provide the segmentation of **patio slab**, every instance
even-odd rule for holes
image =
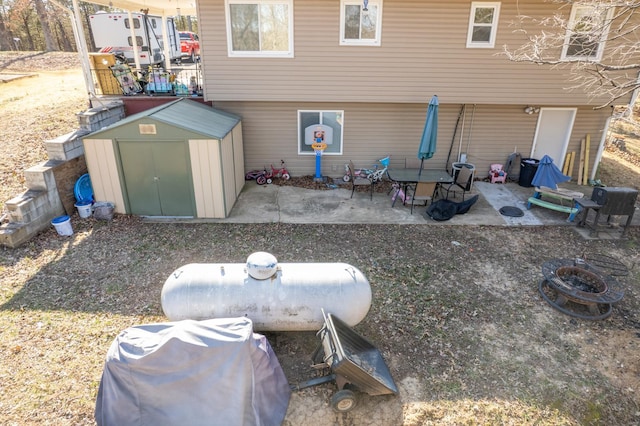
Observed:
[[[578,221],[568,222],[568,214],[534,206],[528,211],[527,206],[527,199],[534,194],[534,188],[521,186],[517,183],[495,184],[479,181],[475,182],[471,191],[466,193],[465,200],[477,194],[479,199],[466,214],[458,215],[447,221],[436,221],[425,215],[426,206],[414,206],[413,215],[409,205],[403,205],[399,202],[392,206],[391,195],[384,193],[374,193],[371,200],[368,192],[356,192],[351,199],[351,190],[344,186],[326,190],[313,190],[293,186],[265,185],[257,185],[255,181],[247,181],[228,217],[224,219],[191,219],[183,220],[188,222],[233,223],[285,223],[308,224],[382,224],[443,226],[448,225],[515,226],[570,226],[586,239],[594,238],[586,229],[575,226]],[[598,239],[621,239],[621,232],[614,217],[613,226],[599,230]],[[504,206],[518,207],[525,214],[521,217],[504,216],[498,211]],[[579,191],[590,197],[592,187],[566,183],[561,187],[574,191]],[[640,226],[640,214],[636,205],[636,212],[631,226]],[[148,221],[161,222],[166,220],[159,218],[149,218]],[[462,201],[461,196],[450,200]],[[170,222],[176,222],[177,218],[170,218]],[[626,216],[620,216],[622,220],[626,221]]]

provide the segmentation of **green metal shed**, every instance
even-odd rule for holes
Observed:
[[[209,218],[224,218],[228,216],[244,184],[244,159],[241,121],[238,116],[212,108],[186,98],[182,98],[128,117],[118,122],[86,136],[83,140],[86,159],[96,201],[109,201],[115,203],[115,212],[149,216]]]

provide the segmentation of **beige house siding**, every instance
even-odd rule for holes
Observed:
[[[92,188],[94,192],[94,197],[96,201],[108,201],[115,203],[114,212],[123,214],[126,213],[125,204],[122,192],[120,178],[118,174],[118,168],[113,145],[115,143],[110,139],[84,139],[83,143],[88,170],[92,181]]]
[[[552,106],[596,105],[599,101],[577,91],[566,91],[570,84],[566,70],[509,61],[501,53],[505,44],[514,50],[526,40],[516,23],[518,14],[536,17],[550,16],[559,11],[568,17],[571,8],[547,1],[524,2],[512,0],[502,2],[495,48],[466,48],[466,40],[471,2],[467,0],[432,1],[418,0],[384,0],[381,47],[339,46],[339,1],[294,1],[294,58],[228,58],[224,0],[198,2],[200,16],[203,51],[203,63],[206,99],[214,101],[263,101],[302,102],[312,100],[320,102],[423,103],[436,93],[449,104],[483,104],[506,105],[541,104]]]
[[[351,160],[359,167],[369,167],[385,156],[391,155],[390,167],[404,167],[405,158],[416,158],[425,120],[427,104],[362,104],[358,103],[328,104],[261,102],[217,102],[216,107],[242,116],[246,170],[259,169],[279,164],[279,160],[283,159],[293,176],[312,175],[315,171],[315,157],[311,155],[298,155],[297,144],[297,110],[344,110],[344,134],[343,155],[323,155],[322,160],[322,175],[336,177],[344,175],[344,164]],[[425,168],[451,170],[451,162],[458,161],[459,153],[467,153],[467,162],[475,164],[478,177],[483,177],[493,163],[505,163],[511,153],[518,152],[524,158],[530,157],[538,118],[537,114],[524,114],[524,105],[475,105],[466,105],[465,113],[460,118],[454,139],[454,130],[463,105],[441,103],[439,110],[438,143],[435,156],[423,163]],[[580,140],[591,131],[591,143],[590,159],[594,160],[602,133],[609,111],[596,110],[587,107],[578,109],[568,149],[580,153]],[[576,163],[573,177],[578,176]],[[513,171],[519,175],[519,164]],[[599,131],[588,130],[595,126]]]

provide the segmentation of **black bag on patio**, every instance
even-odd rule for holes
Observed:
[[[431,204],[427,209],[425,214],[437,221],[445,221],[451,219],[454,215],[467,213],[471,207],[478,199],[480,195],[475,195],[475,196],[465,201],[458,203],[448,200],[439,200]]]

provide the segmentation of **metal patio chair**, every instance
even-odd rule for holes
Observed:
[[[462,167],[455,175],[455,179],[453,183],[449,184],[440,184],[440,190],[445,192],[444,198],[448,199],[450,193],[453,193],[455,199],[457,193],[460,192],[462,193],[462,200],[464,201],[465,193],[470,191],[472,186],[473,178],[473,170],[467,167]]]
[[[370,199],[372,200],[374,181],[368,177],[362,177],[355,174],[355,167],[352,161],[350,160],[348,165],[350,174],[352,178],[351,179],[352,188],[351,199],[354,193],[357,186],[365,186],[369,185],[370,189]]]

